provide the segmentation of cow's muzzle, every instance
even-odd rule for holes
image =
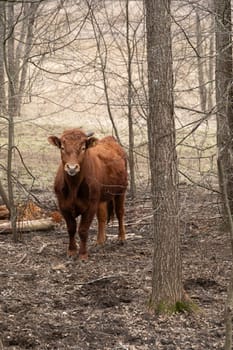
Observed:
[[[78,164],[74,164],[66,163],[64,169],[67,173],[67,174],[71,176],[75,176],[76,174],[80,172],[80,165]]]

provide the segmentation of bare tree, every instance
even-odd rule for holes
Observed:
[[[0,193],[2,197],[9,209],[14,241],[18,239],[16,223],[17,217],[17,208],[15,198],[14,186],[15,182],[13,175],[13,158],[16,147],[14,141],[14,131],[15,119],[20,113],[22,98],[22,94],[24,91],[26,75],[27,75],[27,64],[32,46],[33,29],[35,18],[39,4],[39,2],[25,3],[18,6],[13,2],[0,2],[1,11],[0,24],[1,54],[2,60],[0,66],[0,93],[1,99],[1,118],[7,121],[8,129],[7,162],[7,191],[5,191],[3,184],[0,185]],[[16,41],[16,26],[20,31],[19,40]],[[21,24],[21,18],[23,18],[23,22]]]
[[[131,198],[134,198],[136,194],[135,170],[134,153],[134,135],[133,120],[132,105],[133,97],[132,68],[133,50],[131,46],[130,35],[130,29],[129,6],[129,0],[126,0],[126,34],[127,56],[127,64],[128,86],[127,102],[128,108],[128,118],[129,140],[129,156],[130,178],[130,194]]]
[[[175,135],[173,89],[172,56],[171,41],[171,31],[170,0],[146,0],[147,41],[148,55],[148,76],[149,98],[148,133],[151,171],[152,191],[153,221],[154,245],[152,287],[151,304],[154,309],[161,312],[168,312],[176,309],[176,303],[182,300],[181,264],[180,245],[179,219],[178,198],[177,186],[178,182],[177,160],[175,144]]]
[[[231,266],[230,282],[229,280],[227,296],[225,304],[225,327],[226,331],[225,340],[224,350],[231,350],[232,348],[232,327],[233,305],[233,269]],[[224,209],[225,209],[227,220],[228,218],[230,237],[230,241],[232,258],[233,260],[233,222],[231,210],[229,203],[229,202],[226,183],[226,179],[223,168],[222,164],[221,155],[219,155],[218,162],[219,179],[223,193],[222,192],[223,197]]]
[[[233,86],[232,82],[233,76],[232,43],[231,3],[230,0],[219,1],[221,0],[215,0],[216,26],[216,80],[217,128],[217,145],[225,175],[227,191],[229,199],[229,205],[233,214],[233,165],[231,157],[233,146]]]
[[[233,223],[232,219],[233,207],[233,128],[233,80],[232,76],[233,72],[232,45],[232,30],[231,7],[231,1],[229,0],[219,1],[221,0],[214,0],[216,19],[216,28],[216,87],[217,117],[218,166],[219,184],[222,193],[223,205],[229,225],[231,250],[233,258]],[[226,333],[224,349],[228,350],[232,349],[232,321],[233,299],[233,270],[231,269],[230,279],[225,307],[225,319]]]
[[[196,42],[197,52],[197,69],[199,86],[199,90],[200,100],[201,109],[204,113],[206,111],[207,103],[207,91],[204,78],[205,74],[204,73],[204,49],[202,31],[201,24],[200,9],[196,7],[196,36],[197,44]]]

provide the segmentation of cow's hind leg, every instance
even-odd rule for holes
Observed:
[[[106,232],[107,214],[107,202],[100,202],[98,208],[97,213],[98,227],[98,231],[96,244],[98,245],[102,245],[105,243],[106,239]]]
[[[125,198],[125,194],[120,194],[122,195],[117,195],[114,197],[115,205],[115,211],[118,221],[119,227],[118,240],[123,243],[125,240],[126,233],[124,223],[124,212]]]
[[[77,256],[77,246],[75,238],[76,231],[77,225],[76,220],[74,217],[67,213],[62,213],[64,218],[66,222],[68,232],[69,236],[69,240],[68,253],[67,251],[68,257],[73,257]]]

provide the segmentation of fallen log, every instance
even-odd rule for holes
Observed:
[[[17,227],[19,231],[23,232],[36,231],[40,231],[49,230],[55,227],[55,222],[51,219],[53,218],[42,218],[44,219],[30,220],[26,220],[20,221],[17,223]],[[12,232],[11,223],[10,221],[3,221],[5,222],[0,222],[0,233],[10,233]]]
[[[9,211],[5,205],[0,205],[0,220],[7,219],[9,219]]]

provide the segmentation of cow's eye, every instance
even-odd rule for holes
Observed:
[[[84,144],[81,148],[82,153],[84,150],[85,152],[86,147]]]
[[[65,149],[63,145],[62,144],[60,148],[62,152],[63,151],[65,150]]]

